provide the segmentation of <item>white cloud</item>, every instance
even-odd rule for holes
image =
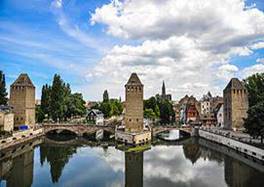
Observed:
[[[235,77],[237,72],[239,71],[238,67],[234,65],[229,64],[225,64],[221,66],[218,69],[217,76],[221,79],[223,79],[227,81],[233,77]]]
[[[257,64],[253,65],[244,69],[241,73],[242,73],[242,77],[245,78],[253,74],[258,73],[264,73],[264,65],[262,64]]]
[[[62,0],[55,0],[52,2],[52,6],[56,8],[61,8],[63,4]]]
[[[258,58],[256,61],[256,62],[261,63],[263,63],[264,65],[264,58]]]
[[[254,43],[251,47],[251,49],[257,50],[255,49],[260,49],[264,48],[264,42],[256,42],[258,43]]]
[[[254,6],[246,6],[243,0],[191,0],[187,1],[175,0],[166,0],[162,1],[152,0],[126,0],[124,1],[113,1],[95,10],[91,17],[91,24],[104,24],[106,27],[106,32],[113,36],[137,41],[137,45],[123,45],[113,47],[101,60],[96,66],[92,73],[89,73],[89,78],[93,78],[102,81],[107,80],[107,87],[114,90],[114,96],[124,92],[121,84],[125,84],[129,74],[134,71],[139,74],[146,87],[145,89],[147,97],[157,92],[163,79],[171,89],[173,95],[178,98],[186,94],[194,94],[199,97],[205,92],[215,88],[217,93],[221,94],[221,90],[232,76],[240,76],[239,68],[231,64],[230,59],[236,56],[247,56],[253,54],[253,50],[260,46],[264,38],[264,13],[259,10]]]

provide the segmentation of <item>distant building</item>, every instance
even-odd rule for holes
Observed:
[[[180,122],[181,116],[181,107],[179,103],[177,103],[173,105],[173,109],[175,113],[175,122],[178,123]]]
[[[187,113],[188,106],[192,106],[191,105],[195,106],[195,107],[199,114],[200,114],[200,105],[196,98],[193,96],[189,96],[187,95],[181,99],[180,100],[178,104],[180,109],[180,123],[182,124],[186,124],[188,120],[187,114],[188,112]]]
[[[41,100],[40,99],[36,99],[35,101],[35,105],[38,106],[42,105],[41,104]]]
[[[97,104],[98,106],[98,102],[94,101],[87,101],[85,105],[85,107],[89,110],[96,106]]]
[[[187,105],[187,110],[186,108],[187,112],[186,110],[187,116],[187,123],[191,123],[196,122],[199,120],[199,113],[195,105],[196,104],[189,104],[191,105]]]
[[[104,116],[103,114],[100,110],[94,109],[90,111],[89,111],[86,118],[87,120],[88,121],[94,123],[96,125],[103,126],[104,124]]]
[[[215,110],[216,114],[217,122],[217,126],[223,128],[224,126],[224,105],[220,103],[216,108],[216,112]]]
[[[11,107],[13,107],[14,114],[15,119],[14,122],[15,128],[19,127],[21,125],[26,125],[32,128],[35,126],[35,87],[27,74],[20,74],[17,80],[11,85],[10,90],[10,99],[9,103]]]
[[[163,80],[162,89],[161,98],[166,99],[170,101],[172,100],[172,98],[171,94],[166,94],[166,90],[165,83]]]
[[[203,115],[200,116],[200,120],[202,125],[205,126],[210,126],[208,127],[215,126],[216,126],[217,120],[217,119],[214,113],[212,111],[211,113]]]
[[[144,129],[143,118],[143,85],[138,77],[136,73],[132,73],[126,85],[125,86],[126,93],[125,94],[126,97],[125,102],[125,108],[124,121],[125,129],[123,130],[117,129],[116,131],[116,135],[115,137],[117,141],[120,141],[129,144],[137,145],[138,144],[143,144],[149,142],[151,139],[151,133],[150,129]]]
[[[11,107],[7,106],[5,106],[1,105],[0,108],[0,131],[12,132],[14,128],[14,113],[12,111]]]
[[[226,87],[223,92],[224,96],[224,128],[227,129],[238,129],[242,128],[244,123],[243,118],[247,118],[248,102],[248,94],[246,89],[244,85],[240,80],[236,78],[232,78],[231,80]]]
[[[209,92],[205,95],[204,95],[200,102],[201,104],[201,115],[206,115],[210,114],[211,110],[211,104],[212,96],[210,92]]]

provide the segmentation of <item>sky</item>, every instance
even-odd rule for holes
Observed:
[[[193,95],[198,98],[210,91],[215,95],[222,95],[222,91],[232,77],[243,79],[255,73],[264,72],[264,0],[258,0],[164,0],[50,0],[0,0],[0,70],[4,70],[8,88],[20,73],[28,73],[36,88],[37,99],[41,97],[41,87],[46,83],[51,84],[54,74],[59,73],[64,81],[70,83],[73,92],[81,92],[86,100],[101,100],[103,91],[107,89],[111,97],[121,97],[124,101],[124,86],[132,72],[136,72],[139,76],[144,85],[144,97],[146,98],[161,92],[162,80],[166,83],[167,93],[172,94],[173,100],[178,100],[186,94]]]

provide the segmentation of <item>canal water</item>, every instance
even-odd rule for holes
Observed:
[[[169,142],[158,141],[154,145],[147,147],[145,151],[139,150],[136,152],[127,152],[117,149],[113,146],[103,147],[83,143],[78,140],[74,140],[65,142],[48,141],[47,138],[36,145],[32,143],[21,148],[17,147],[11,155],[2,156],[0,163],[0,187],[50,187],[54,186],[58,187],[105,187],[132,186],[139,187],[143,186],[148,187],[167,187],[172,186],[187,187],[191,186],[198,187],[222,187],[226,186],[237,187],[260,187],[264,186],[264,166],[254,162],[245,162],[243,157],[240,158],[236,153],[232,156],[216,151],[217,145],[213,145],[214,148],[207,147],[205,139],[201,142],[197,139],[186,139],[176,144]],[[212,145],[211,141],[208,145]]]

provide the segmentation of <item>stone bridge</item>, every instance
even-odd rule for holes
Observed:
[[[113,135],[115,131],[115,127],[113,126],[105,126],[87,125],[81,125],[75,124],[77,125],[71,124],[43,124],[44,132],[46,134],[49,132],[53,131],[62,130],[62,131],[64,130],[72,132],[78,136],[82,136],[85,134],[92,134],[98,131],[99,130],[103,130],[112,133]]]
[[[179,130],[185,133],[190,134],[191,134],[191,128],[183,128],[175,127],[171,127],[157,126],[158,127],[153,127],[152,130],[153,136],[155,136],[160,133],[163,132],[171,130]]]

